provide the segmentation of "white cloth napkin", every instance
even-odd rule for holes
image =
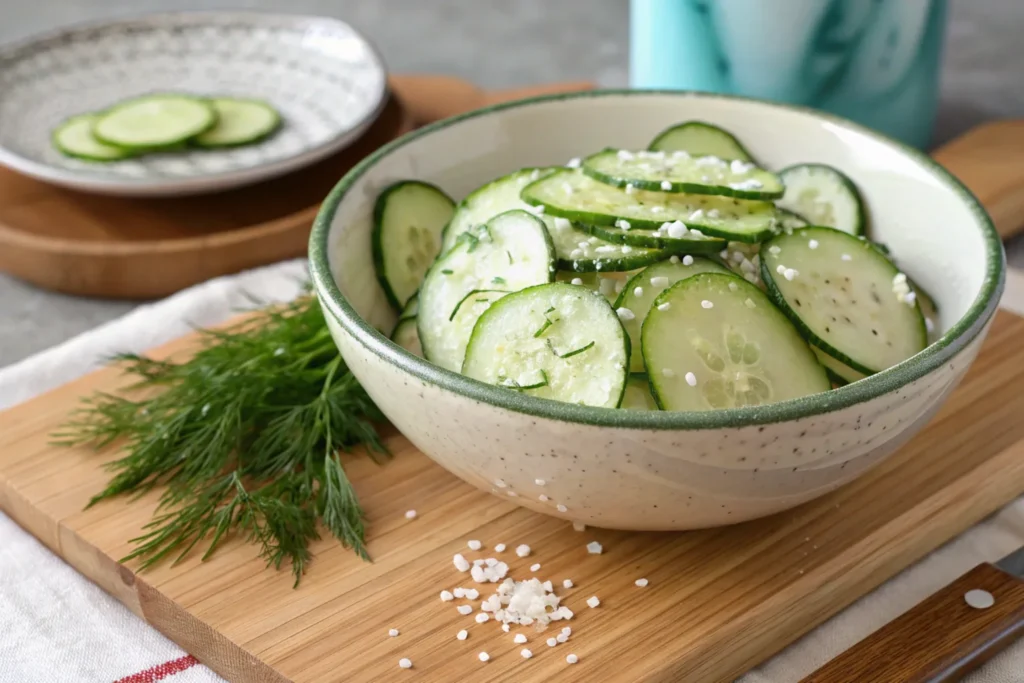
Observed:
[[[106,682],[143,683],[160,680],[176,683],[194,683],[223,680],[77,573],[0,512],[0,683]],[[305,271],[302,261],[292,261],[205,283],[158,303],[138,308],[128,315],[0,371],[0,410],[51,389],[96,368],[111,352],[142,351],[187,333],[191,327],[213,325],[250,306],[246,294],[268,301],[289,300],[297,294]],[[1022,498],[897,576],[744,677],[741,683],[787,683],[796,681],[982,561],[995,560],[1024,544],[1024,502]],[[1024,641],[1006,651],[969,678],[972,683],[1021,683],[1024,679]],[[1024,314],[1024,277],[1012,272],[1003,305]]]

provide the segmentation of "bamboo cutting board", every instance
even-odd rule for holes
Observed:
[[[1024,492],[1024,345],[1024,319],[1001,312],[976,363],[934,421],[902,450],[857,481],[824,498],[780,515],[733,527],[686,533],[575,532],[567,523],[526,511],[466,485],[421,455],[398,433],[387,437],[395,458],[381,467],[356,454],[344,461],[367,513],[369,549],[376,562],[364,563],[329,539],[315,544],[315,560],[297,591],[288,572],[268,571],[252,547],[233,540],[204,564],[193,556],[175,568],[164,565],[140,575],[117,562],[154,509],[154,495],[130,504],[118,499],[83,512],[84,503],[105,481],[102,455],[50,447],[47,437],[83,394],[117,389],[122,380],[114,370],[101,370],[0,415],[0,507],[78,570],[214,670],[233,681],[726,681],[757,664],[911,563]],[[569,643],[548,649],[542,637],[525,628],[534,657],[524,661],[516,644],[493,621],[480,625],[439,600],[439,591],[471,583],[452,568],[453,553],[487,557],[465,549],[467,539],[480,539],[488,549],[501,542],[510,548],[501,555],[517,578],[530,577],[529,564],[541,563],[540,579],[572,579],[577,587],[559,591],[576,614]],[[181,339],[158,351],[158,355],[187,351],[194,338]],[[510,550],[522,542],[532,546],[532,555],[521,560]],[[594,539],[605,545],[603,555],[588,555],[584,545]],[[399,670],[400,657],[413,659],[413,671]],[[601,607],[588,610],[585,600],[599,595]],[[471,631],[467,642],[454,639],[461,627]],[[493,657],[486,665],[476,658],[483,649]],[[575,666],[564,661],[570,651],[581,658]],[[645,589],[633,585],[642,576],[651,582]],[[417,509],[418,519],[406,520],[406,509]],[[386,635],[391,627],[402,630],[396,639]]]

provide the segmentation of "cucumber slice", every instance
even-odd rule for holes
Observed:
[[[469,377],[540,397],[584,405],[614,408],[620,403],[628,374],[629,352],[628,341],[616,315],[603,298],[581,287],[556,282],[532,287],[506,296],[480,315],[467,347],[462,372]]]
[[[423,357],[423,351],[421,346],[415,317],[403,318],[399,320],[391,335],[391,340],[411,353],[416,356]]]
[[[56,149],[65,155],[91,161],[113,161],[131,157],[133,152],[122,148],[105,144],[96,139],[92,133],[93,126],[99,117],[94,114],[86,114],[69,118],[53,131],[52,140]]]
[[[723,159],[749,161],[753,161],[753,157],[732,134],[716,126],[700,121],[689,121],[671,127],[658,134],[650,144],[649,149],[655,151],[684,151],[695,156],[713,155]]]
[[[644,269],[628,280],[613,306],[617,311],[634,349],[640,349],[641,327],[656,298],[666,289],[677,282],[703,272],[730,273],[728,269],[707,258],[687,256],[682,259],[675,259],[658,263]],[[642,373],[646,371],[642,354],[636,353],[631,356],[630,373]]]
[[[195,137],[193,142],[202,147],[227,147],[248,144],[264,139],[278,129],[281,123],[281,118],[278,112],[268,104],[260,100],[232,98],[214,98],[209,101],[217,116],[217,122],[213,127]]]
[[[779,174],[786,188],[785,195],[778,203],[780,207],[797,213],[812,224],[834,228],[853,235],[865,235],[865,213],[862,199],[858,190],[851,180],[838,170],[824,164],[799,164],[783,169]]]
[[[610,303],[614,303],[622,291],[628,279],[640,271],[640,269],[616,272],[585,272],[559,271],[556,275],[556,281],[584,287],[600,294]]]
[[[761,246],[761,274],[771,297],[811,343],[833,358],[861,373],[870,374],[889,368],[922,350],[927,343],[925,323],[916,300],[909,295],[909,286],[894,264],[870,243],[839,230],[821,226],[811,226],[778,235]]]
[[[553,221],[554,228],[550,232],[557,256],[559,270],[579,273],[600,271],[605,272],[619,272],[637,269],[668,258],[679,249],[638,247],[626,244],[609,242],[592,235],[573,225],[567,219],[557,218]]]
[[[663,410],[703,411],[746,406],[757,406],[830,390],[831,385],[822,367],[796,329],[761,290],[736,276],[707,272],[683,280],[658,295],[642,327],[642,349],[654,398]]]
[[[584,159],[582,166],[583,172],[598,181],[618,187],[632,186],[637,189],[676,193],[690,193],[708,195],[720,195],[740,198],[766,200],[781,198],[785,189],[779,177],[748,162],[736,159],[730,161],[714,156],[692,156],[686,152],[643,151],[635,152],[625,150],[607,149]]]
[[[673,234],[678,234],[681,228],[669,224],[665,224],[657,229],[636,228],[624,229],[619,227],[587,225],[582,227],[592,235],[604,241],[638,247],[666,249],[679,253],[700,254],[709,254],[718,252],[725,246],[726,240],[716,237],[695,237],[692,232],[687,232],[683,238],[673,237]]]
[[[808,221],[797,213],[777,206],[777,213],[780,227],[785,230],[790,230],[806,226],[810,224]]]
[[[811,347],[818,359],[825,369],[831,380],[835,383],[845,384],[854,382],[864,378],[867,375],[851,368],[840,361],[830,356],[822,350],[812,346]]]
[[[657,229],[680,220],[689,230],[698,229],[698,236],[707,235],[747,242],[759,242],[771,234],[776,224],[776,213],[773,203],[726,198],[717,196],[654,192],[639,190],[631,192],[602,183],[572,169],[560,169],[526,186],[521,193],[522,199],[529,204],[544,207],[546,213],[590,225],[609,226],[624,220],[633,228]]]
[[[442,245],[442,254],[453,247],[459,235],[478,225],[482,225],[498,214],[515,209],[531,210],[531,207],[520,199],[520,191],[529,184],[554,171],[554,168],[525,168],[488,183],[470,193],[456,206],[454,214],[444,230]]]
[[[414,319],[417,315],[419,306],[418,305],[418,293],[412,296],[407,302],[405,306],[402,310],[399,316],[399,320]]]
[[[544,224],[529,212],[514,210],[494,216],[486,225],[478,226],[465,233],[453,248],[438,259],[426,274],[419,295],[418,330],[425,357],[438,366],[456,371],[461,369],[466,346],[478,317],[495,301],[509,293],[534,285],[553,281],[555,271],[554,249]]]
[[[620,408],[628,410],[654,411],[659,410],[658,406],[651,393],[648,378],[644,375],[631,375],[626,384]]]
[[[216,112],[207,100],[190,96],[165,94],[144,96],[119,103],[100,115],[93,127],[93,135],[103,143],[129,149],[140,149],[151,150],[178,145],[212,128],[217,122]]]
[[[435,186],[419,181],[399,181],[385,188],[377,198],[374,209],[374,228],[372,238],[373,259],[378,278],[388,299],[400,311],[417,290],[426,272],[439,253],[442,231],[452,217],[455,204],[445,193]]]

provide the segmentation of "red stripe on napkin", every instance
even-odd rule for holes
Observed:
[[[198,664],[198,660],[190,655],[173,660],[117,680],[115,683],[153,683],[186,670]]]

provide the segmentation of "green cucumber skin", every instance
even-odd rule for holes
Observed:
[[[647,149],[651,151],[669,151],[658,144],[670,135],[674,134],[681,129],[689,127],[697,127],[710,130],[717,134],[730,140],[740,152],[743,156],[737,158],[743,161],[756,163],[759,166],[752,156],[742,143],[731,133],[710,123],[698,120],[692,120],[679,124],[675,124],[661,131],[651,142]]]
[[[627,231],[620,228],[606,226],[584,225],[580,224],[578,227],[598,238],[608,242],[646,248],[669,249],[674,253],[683,253],[695,255],[712,254],[720,252],[727,244],[727,240],[720,238],[704,240],[688,240],[637,233],[635,227]]]
[[[189,141],[195,148],[214,150],[240,147],[264,141],[278,132],[282,127],[283,119],[279,111],[266,101],[252,98],[229,98],[234,100],[247,102],[263,106],[274,114],[274,124],[264,132],[246,139],[224,143],[205,143],[200,140],[201,134],[199,134]],[[214,98],[207,98],[208,103]]]
[[[371,243],[373,262],[377,279],[383,290],[387,299],[396,312],[400,313],[408,302],[399,302],[385,276],[384,257],[384,250],[382,241],[383,233],[383,220],[384,214],[390,194],[408,185],[416,185],[435,192],[448,199],[454,208],[455,203],[445,192],[435,185],[420,180],[402,180],[391,184],[382,190],[375,203],[373,213],[373,229]]]
[[[768,201],[781,198],[784,194],[784,186],[777,191],[751,190],[740,190],[722,185],[712,185],[699,183],[671,182],[671,189],[665,190],[660,181],[629,179],[608,174],[588,166],[587,162],[591,157],[583,160],[581,168],[583,173],[598,181],[611,186],[623,188],[630,184],[641,190],[661,192],[724,196],[742,199]],[[608,148],[596,154],[604,154],[610,151],[618,151],[613,148]]]
[[[780,170],[777,174],[784,180],[787,172],[797,168],[803,168],[822,169],[836,176],[843,185],[856,200],[857,220],[857,231],[853,234],[858,237],[866,235],[867,229],[867,215],[863,199],[859,190],[850,178],[837,169],[826,164],[816,163],[803,163],[801,164],[794,164]],[[797,211],[789,211],[803,218]]]
[[[628,220],[633,228],[657,230],[665,222],[645,219],[584,211],[563,210],[557,207],[552,207],[539,200],[535,200],[527,196],[532,183],[523,188],[521,195],[522,201],[533,206],[544,206],[547,215],[565,218],[575,223],[579,223],[589,226],[605,227],[614,225],[617,220],[622,219]],[[743,234],[730,233],[714,227],[710,227],[696,222],[688,222],[686,227],[699,229],[705,236],[717,237],[727,240],[749,243],[760,243],[775,233],[772,225],[757,233]],[[537,182],[544,179],[540,178]]]
[[[791,321],[808,343],[854,370],[869,376],[886,369],[875,370],[861,364],[840,352],[813,333],[791,308],[778,288],[775,281],[775,275],[768,266],[767,249],[772,245],[766,241],[761,247],[760,270],[762,280],[766,288],[766,292],[773,302]],[[847,232],[827,226],[807,226],[816,230],[828,230],[852,238],[860,243],[862,249],[869,250],[885,259],[893,268],[896,273],[900,271],[886,255],[869,241],[861,240]],[[920,317],[922,338],[927,340],[927,331],[920,306],[915,300],[915,307]]]
[[[121,156],[111,157],[98,157],[74,152],[69,150],[59,143],[57,136],[61,129],[59,126],[51,135],[51,143],[54,148],[64,156],[93,163],[112,163],[132,158],[139,155],[139,152],[118,147],[116,148],[121,152]]]
[[[557,267],[559,271],[580,273],[599,272],[624,272],[646,267],[658,262],[669,258],[675,254],[685,252],[668,249],[664,249],[656,252],[628,257],[600,259],[557,260]]]
[[[199,97],[177,93],[155,93],[123,101],[97,113],[98,118],[111,113],[121,106],[128,105],[145,98],[170,97],[193,100],[204,105],[209,112],[208,122],[204,127],[196,130],[179,140],[162,145],[125,145],[105,138],[94,131],[93,135],[104,144],[122,149],[133,154],[155,153],[182,150],[195,137],[212,129],[217,124],[217,116],[207,98]]]

